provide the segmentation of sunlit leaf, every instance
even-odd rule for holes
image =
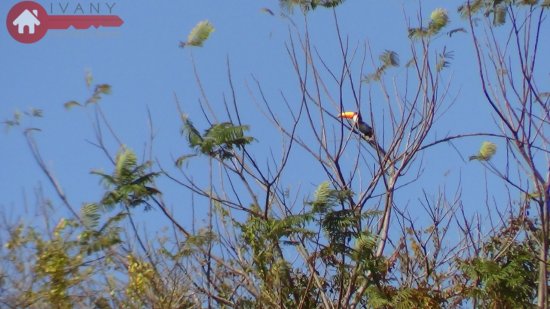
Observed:
[[[479,11],[483,6],[485,1],[481,0],[475,0],[473,1],[468,1],[468,3],[460,6],[458,10],[461,15],[462,18],[467,18],[470,14],[473,15]]]
[[[198,23],[192,30],[188,36],[187,42],[181,44],[181,47],[187,46],[191,46],[202,47],[205,40],[207,40],[212,32],[215,30],[213,26],[209,21],[205,20]]]
[[[111,94],[112,89],[110,88],[112,87],[108,84],[98,84],[100,85],[96,85],[95,92],[101,94]]]
[[[98,205],[94,203],[88,203],[83,206],[80,211],[81,215],[81,220],[85,227],[90,229],[95,228],[98,224],[100,218],[99,209]]]
[[[191,154],[189,155],[183,155],[177,158],[175,162],[175,165],[180,168],[181,168],[184,162],[189,158],[196,156],[195,154]]]
[[[505,24],[506,20],[507,10],[505,6],[498,6],[494,8],[494,12],[493,23],[495,26],[499,26]]]
[[[70,109],[77,106],[81,107],[82,105],[78,102],[73,100],[73,101],[66,102],[64,105],[65,108],[69,110]]]
[[[478,154],[470,157],[469,159],[471,160],[475,160],[486,161],[490,160],[497,150],[497,145],[491,142],[486,141],[484,142],[483,142],[481,146]]]
[[[433,11],[432,12],[430,17],[431,19],[429,26],[429,30],[430,34],[435,34],[437,33],[444,27],[448,24],[449,20],[448,14],[446,10],[441,8],[438,8]]]

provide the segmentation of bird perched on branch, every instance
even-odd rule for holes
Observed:
[[[372,128],[362,120],[362,118],[359,112],[343,112],[338,116],[341,118],[351,119],[352,130],[356,133],[361,135],[361,137],[368,141],[373,140],[374,136],[374,132]]]
[[[337,117],[349,119],[352,127],[352,131],[359,135],[373,147],[374,147],[377,152],[383,156],[387,155],[386,154],[385,150],[381,147],[375,139],[375,136],[373,128],[363,121],[360,113],[356,112],[346,111],[348,112],[343,112]]]

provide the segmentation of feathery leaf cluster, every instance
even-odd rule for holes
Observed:
[[[493,156],[495,153],[496,155],[497,148],[496,144],[486,141],[484,142],[483,142],[477,155],[470,156],[469,160],[489,161]]]
[[[215,30],[212,24],[209,21],[205,20],[199,22],[191,31],[188,36],[187,42],[181,42],[180,45],[181,48],[188,46],[202,47],[204,42],[208,39],[212,32]]]
[[[409,37],[413,39],[418,39],[420,38],[433,36],[439,33],[444,27],[448,25],[449,21],[448,14],[446,10],[441,8],[438,8],[431,12],[430,21],[427,27],[411,28],[408,29],[409,33]]]
[[[103,182],[108,188],[113,189],[106,193],[101,201],[101,205],[107,208],[111,208],[115,205],[120,203],[129,207],[134,207],[143,204],[147,205],[145,209],[149,209],[148,199],[155,195],[161,193],[151,185],[154,179],[160,173],[152,172],[147,172],[151,165],[150,161],[142,164],[137,164],[137,158],[134,152],[122,145],[117,155],[115,161],[115,169],[112,175],[107,174],[100,171],[92,171],[92,173],[101,176]]]
[[[183,127],[181,133],[186,134],[189,146],[194,149],[199,153],[224,160],[227,159],[232,158],[234,155],[235,148],[242,150],[248,143],[249,145],[255,138],[249,136],[245,136],[244,132],[249,130],[249,126],[245,125],[234,125],[230,122],[226,122],[218,124],[214,124],[201,135],[191,122],[187,117],[183,117]],[[176,165],[180,166],[189,155],[185,155],[177,159]]]

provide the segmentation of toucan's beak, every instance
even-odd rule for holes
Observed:
[[[342,112],[339,116],[340,118],[353,119],[353,118],[356,114],[356,112]]]

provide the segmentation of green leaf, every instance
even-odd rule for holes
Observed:
[[[84,226],[89,229],[93,229],[93,228],[97,227],[100,218],[99,209],[98,205],[94,203],[89,203],[84,205],[81,209],[81,218]]]
[[[475,0],[460,6],[458,10],[461,15],[462,18],[468,18],[469,14],[473,15],[477,13],[484,5],[484,1],[482,0]]]
[[[409,28],[408,31],[408,37],[412,39],[418,39],[427,36],[429,33],[426,29],[422,28]]]
[[[189,158],[196,156],[195,154],[191,154],[189,155],[183,155],[177,158],[175,162],[175,165],[179,168],[181,168],[184,162]]]
[[[334,203],[334,199],[332,198],[333,192],[330,188],[330,182],[324,180],[317,188],[314,194],[314,199],[311,203],[314,212],[318,212],[322,213],[327,211],[331,207],[332,207]]]
[[[393,51],[389,50],[385,50],[380,57],[379,57],[384,66],[392,66],[396,67],[399,66],[399,57],[397,53]]]
[[[112,90],[110,85],[108,84],[98,84],[100,85],[96,85],[95,92],[95,93],[100,94],[111,94]]]
[[[448,14],[446,10],[441,8],[438,8],[431,12],[431,20],[429,28],[435,33],[437,33],[437,32],[448,24],[449,20]]]
[[[414,39],[418,39],[420,38],[432,36],[436,34],[449,23],[449,19],[448,14],[446,10],[441,8],[438,8],[431,12],[429,24],[427,28],[419,27],[421,28],[409,28],[408,30],[409,34],[409,38]]]
[[[200,134],[193,124],[189,119],[189,117],[185,114],[181,114],[181,118],[183,122],[183,127],[181,131],[182,135],[183,134],[187,133],[187,137],[189,145],[192,148],[196,147],[202,144],[202,140],[203,140]]]
[[[182,115],[182,119],[184,123],[182,130],[182,134],[187,134],[189,146],[202,154],[222,159],[227,159],[234,156],[234,148],[243,149],[244,146],[252,142],[255,138],[244,135],[244,131],[246,131],[250,128],[246,125],[236,126],[229,122],[214,124],[201,135],[188,118],[187,115]],[[188,157],[181,157],[176,161],[176,165],[180,164]]]
[[[294,6],[299,6],[302,10],[304,12],[310,11],[315,9],[319,6],[323,7],[328,8],[336,7],[344,2],[344,0],[279,0],[280,4],[283,9],[292,14]]]
[[[494,8],[494,12],[493,23],[495,26],[500,26],[505,24],[506,20],[507,13],[507,9],[506,6],[499,5]]]
[[[133,170],[137,164],[137,158],[134,152],[128,149],[123,145],[120,149],[116,157],[115,177],[119,180],[123,180],[125,178],[129,176],[133,173]]]
[[[190,46],[202,47],[205,40],[207,40],[212,32],[215,30],[212,24],[209,21],[205,20],[198,23],[192,30],[188,36],[187,42],[181,44],[181,47]]]
[[[470,157],[470,161],[472,160],[487,161],[491,159],[492,157],[496,152],[497,148],[496,144],[486,141],[484,142],[483,142],[481,146],[478,154]]]
[[[389,67],[395,67],[399,66],[399,57],[397,53],[393,51],[389,50],[385,50],[379,57],[381,62],[381,66],[376,69],[376,71],[363,77],[362,82],[369,83],[373,81],[379,81],[383,75]]]
[[[78,106],[81,107],[82,105],[78,102],[73,100],[73,101],[66,102],[64,105],[64,107],[68,110],[69,110],[74,107]]]
[[[436,70],[439,72],[446,68],[450,65],[450,59],[451,61],[454,57],[454,53],[451,51],[446,51],[444,48],[444,51],[440,54],[438,56],[438,60],[436,66]]]

